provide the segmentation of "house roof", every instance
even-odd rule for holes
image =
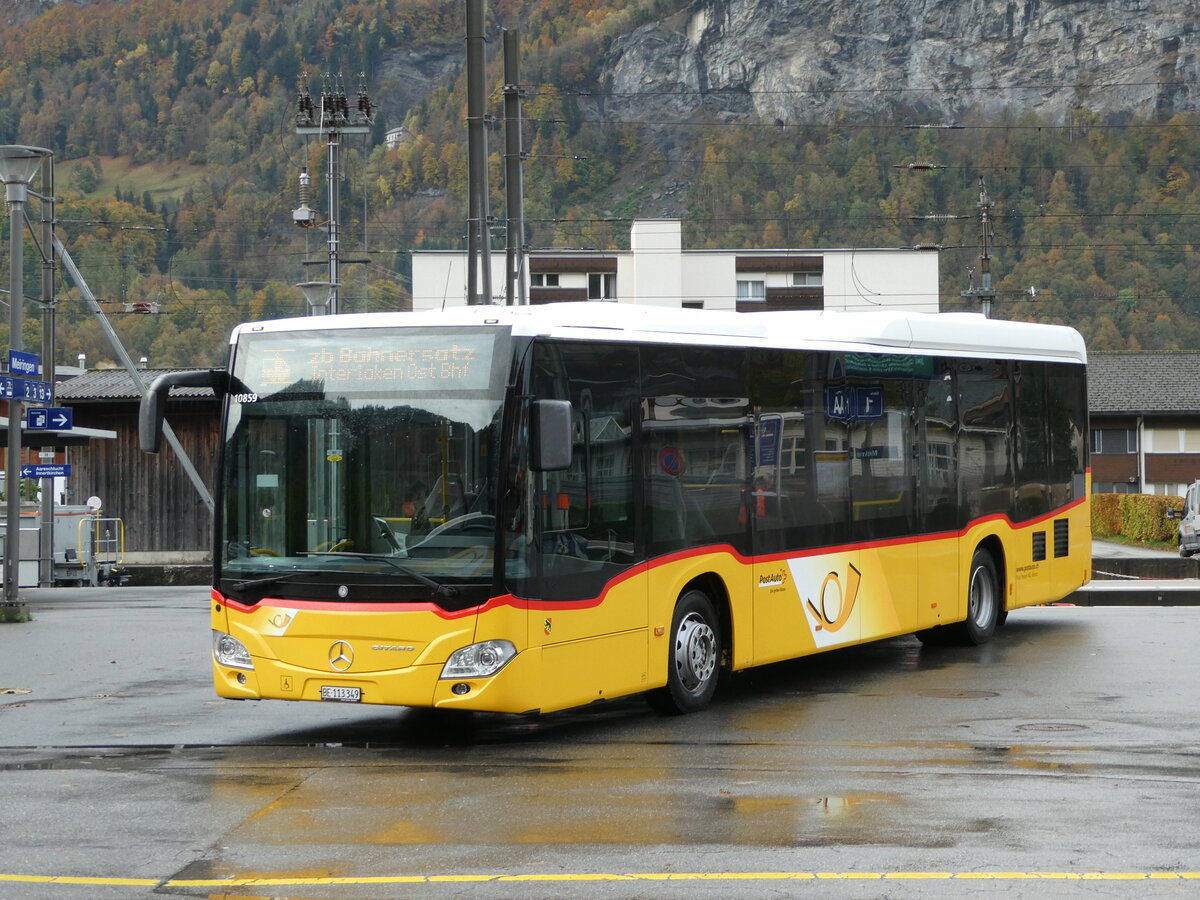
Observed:
[[[142,394],[127,371],[123,368],[92,370],[59,382],[56,386],[55,394],[56,402],[66,403],[83,401],[120,400],[140,401]],[[172,387],[171,399],[201,399],[212,398],[214,394],[211,388],[181,387]],[[171,369],[148,369],[138,369],[138,375],[147,387],[160,375],[179,370]]]
[[[1168,352],[1164,353],[1091,353],[1088,359],[1089,409],[1092,415],[1117,414],[1185,414],[1200,415],[1200,352]]]

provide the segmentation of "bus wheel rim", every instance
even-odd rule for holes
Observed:
[[[711,678],[717,664],[716,643],[716,635],[710,625],[701,617],[694,613],[689,613],[681,622],[678,630],[675,648],[675,666],[681,685],[689,692],[696,693],[702,690]]]
[[[977,625],[981,627],[985,625],[990,615],[990,609],[994,601],[994,590],[990,579],[984,567],[980,566],[976,568],[972,575],[969,596],[969,614],[972,621]]]

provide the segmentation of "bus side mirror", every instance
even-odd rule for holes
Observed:
[[[216,395],[221,396],[229,391],[229,374],[223,370],[200,370],[202,371],[172,372],[162,374],[153,381],[141,401],[139,411],[139,443],[143,452],[158,453],[161,445],[166,403],[171,387],[211,388]]]
[[[570,467],[572,456],[572,436],[571,405],[569,401],[557,400],[537,400],[532,404],[531,427],[532,449],[532,469],[536,471],[561,471]]]

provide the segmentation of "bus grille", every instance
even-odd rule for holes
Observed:
[[[1032,561],[1037,562],[1042,561],[1046,559],[1046,534],[1043,530],[1032,533]]]
[[[1069,519],[1059,519],[1054,521],[1054,552],[1055,558],[1059,558],[1067,556],[1070,548],[1069,533]]]

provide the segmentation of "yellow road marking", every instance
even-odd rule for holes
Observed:
[[[466,874],[317,877],[237,877],[206,879],[130,878],[87,876],[0,874],[0,883],[51,884],[97,886],[182,887],[251,887],[395,884],[442,884],[532,882],[556,883],[612,881],[669,881],[692,880],[724,881],[831,880],[1086,880],[1096,881],[1163,880],[1200,880],[1200,872],[886,872],[720,872],[706,873],[665,872],[661,873],[545,873],[470,875]]]
[[[0,882],[26,883],[31,884],[65,884],[95,886],[148,886],[153,887],[162,883],[162,879],[109,878],[101,877],[75,876],[47,876],[6,874],[0,873]]]

